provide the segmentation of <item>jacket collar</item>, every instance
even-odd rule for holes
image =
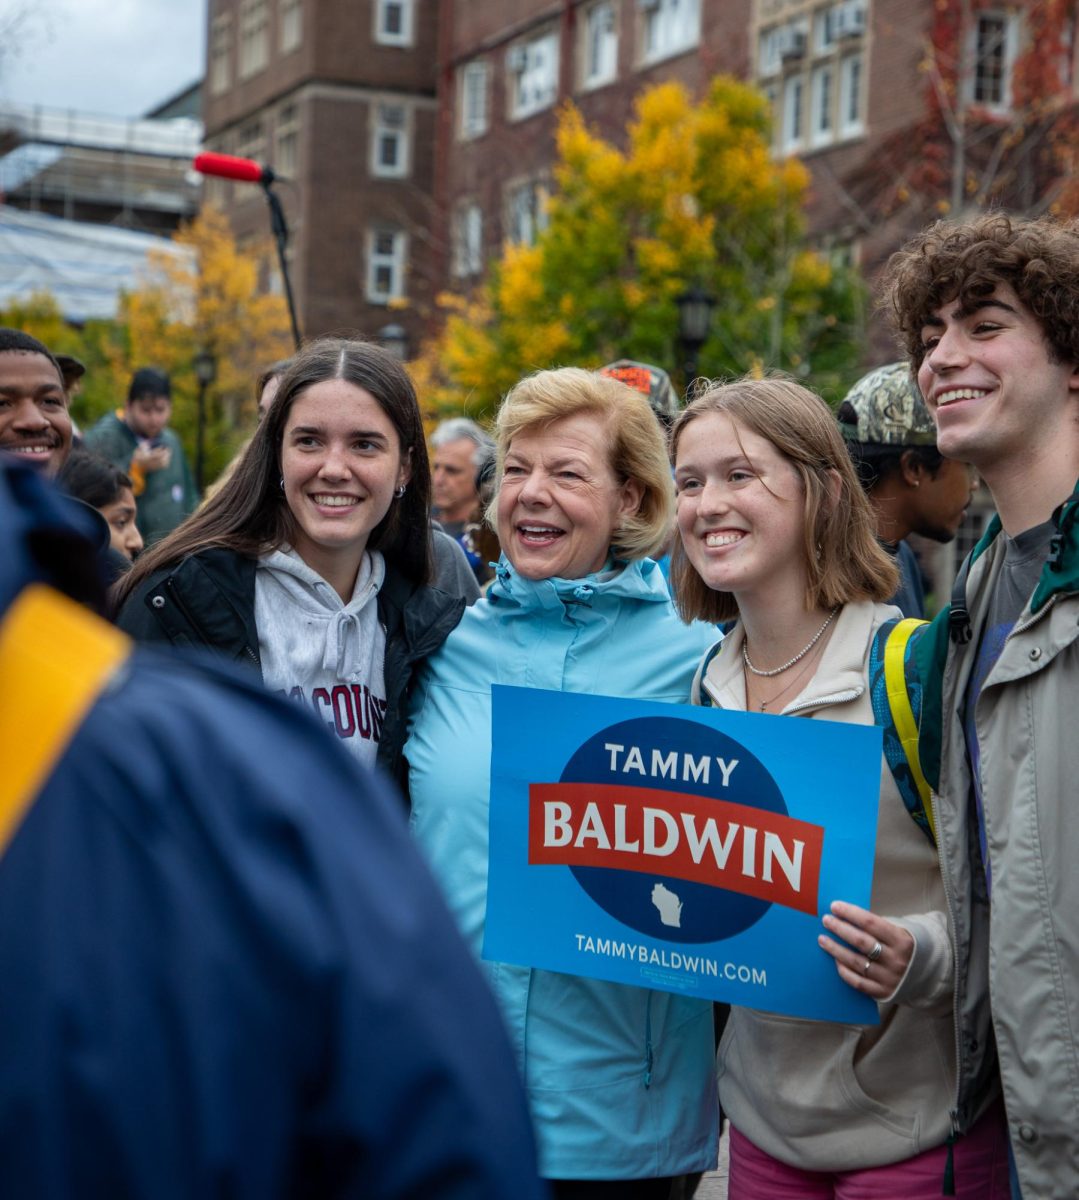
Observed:
[[[865,691],[866,660],[870,638],[876,619],[877,607],[870,601],[848,603],[841,610],[817,668],[800,692],[789,698],[781,711],[783,713],[855,699]],[[742,655],[744,628],[739,621],[727,636],[708,671],[705,683],[710,695],[720,706],[744,709],[746,702]]]
[[[666,583],[657,563],[650,559],[624,563],[616,561],[613,567],[575,580],[554,577],[542,580],[529,580],[519,575],[503,553],[496,568],[496,576],[488,592],[488,601],[512,604],[526,611],[565,609],[573,604],[591,608],[598,602],[627,599],[655,602],[669,602],[670,598]]]

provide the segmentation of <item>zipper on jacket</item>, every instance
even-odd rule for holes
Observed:
[[[792,706],[776,715],[790,715],[832,705],[832,704],[848,702],[857,699],[863,695],[866,689],[863,687],[833,694]]]
[[[645,1062],[644,1085],[646,1089],[651,1087],[653,1065],[654,1059],[652,1041],[651,1010],[653,997],[653,993],[649,991],[646,1001],[645,1032]]]

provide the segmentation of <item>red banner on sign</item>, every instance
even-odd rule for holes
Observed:
[[[621,785],[581,783],[532,784],[529,788],[529,862],[634,871],[714,886],[812,914],[818,911],[818,891],[824,827],[749,806],[690,794]]]

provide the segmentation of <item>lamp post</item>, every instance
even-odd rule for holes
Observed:
[[[407,360],[409,349],[409,339],[407,331],[400,324],[388,324],[380,329],[377,334],[378,341],[389,353],[399,361],[403,362]]]
[[[684,353],[683,366],[686,382],[686,395],[690,395],[697,378],[699,351],[708,338],[716,298],[695,283],[679,296],[676,301],[679,315],[679,343]]]
[[[204,453],[206,414],[206,396],[209,386],[213,383],[216,376],[216,358],[210,349],[203,348],[195,355],[193,364],[198,385],[197,412],[196,459],[195,475],[197,491],[202,494],[204,480]]]

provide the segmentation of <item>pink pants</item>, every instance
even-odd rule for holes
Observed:
[[[785,1165],[758,1148],[731,1125],[730,1130],[730,1164],[728,1200],[936,1200],[941,1196],[948,1147],[942,1146],[900,1162],[879,1167],[841,1172],[807,1171]],[[1001,1107],[994,1105],[952,1149],[956,1200],[1009,1200],[1011,1195],[1008,1175],[1007,1134]]]

